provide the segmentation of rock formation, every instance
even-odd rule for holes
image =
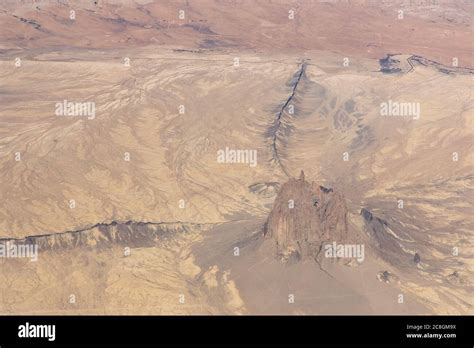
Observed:
[[[417,265],[418,264],[421,262],[421,259],[418,253],[415,253],[414,257],[414,261]]]
[[[399,278],[399,277],[394,274],[387,271],[382,271],[377,274],[377,279],[381,282],[396,284],[400,283]]]
[[[282,186],[280,190],[264,228],[264,238],[275,240],[277,248],[277,252],[280,256],[287,257],[294,254],[297,258],[317,257],[324,243],[342,243],[348,240],[347,222],[346,218],[347,210],[343,196],[331,189],[306,181],[302,170],[299,179],[292,178]]]

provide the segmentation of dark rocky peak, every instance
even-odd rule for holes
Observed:
[[[306,181],[304,172],[302,170],[299,179],[291,178],[281,187],[265,226],[264,231],[265,238],[275,241],[278,254],[284,256],[295,255],[299,258],[316,257],[319,253],[323,244],[327,242],[345,243],[348,239],[347,218],[347,209],[343,196],[339,193],[312,182]]]

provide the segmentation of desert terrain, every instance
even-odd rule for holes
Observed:
[[[38,247],[38,258],[0,257],[0,314],[474,314],[474,240],[473,3],[468,1],[273,1],[269,0],[109,1],[34,1],[0,0],[0,243]],[[330,243],[364,246],[363,258],[326,257],[324,247]],[[65,111],[68,103],[87,106],[78,113]],[[410,106],[405,114],[392,106],[402,103]]]

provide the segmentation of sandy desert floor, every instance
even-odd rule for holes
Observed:
[[[419,2],[391,1],[383,5],[369,1],[323,3],[319,1],[127,1],[69,2],[0,0],[0,198],[0,242],[38,245],[38,260],[0,257],[0,314],[282,314],[474,314],[474,251],[473,62],[472,3],[460,1]],[[309,179],[344,194],[349,232],[366,247],[364,263],[347,265],[333,260],[282,262],[275,255],[273,241],[263,238],[262,230],[283,182],[298,176],[302,168]],[[418,115],[381,117],[380,105],[389,101],[413,103],[420,107]],[[62,101],[94,103],[94,115],[64,117],[54,112]],[[255,162],[221,163],[217,154],[226,149],[246,150],[256,154]],[[391,275],[385,282],[379,278],[383,271]]]

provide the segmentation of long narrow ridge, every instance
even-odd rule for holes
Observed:
[[[134,221],[134,220],[121,221],[117,221],[113,220],[115,221],[97,223],[86,227],[74,230],[70,230],[58,232],[53,232],[42,234],[34,235],[30,235],[23,237],[18,238],[6,237],[0,238],[0,242],[13,241],[22,242],[31,241],[36,239],[43,238],[54,237],[64,235],[72,235],[77,234],[86,233],[96,228],[104,228],[121,225],[132,226],[130,225],[141,226],[170,226],[174,225],[191,226],[208,226],[220,224],[225,222],[185,222],[181,221],[167,222]]]
[[[292,88],[292,91],[290,95],[279,111],[275,120],[275,130],[273,134],[272,141],[272,146],[273,158],[278,165],[280,167],[287,177],[291,177],[288,172],[282,163],[278,151],[276,143],[278,133],[280,129],[282,122],[281,120],[283,116],[285,110],[288,106],[294,97],[298,86],[305,72],[306,66],[307,65],[305,61],[303,61],[300,66],[299,70],[296,74],[297,78]]]

